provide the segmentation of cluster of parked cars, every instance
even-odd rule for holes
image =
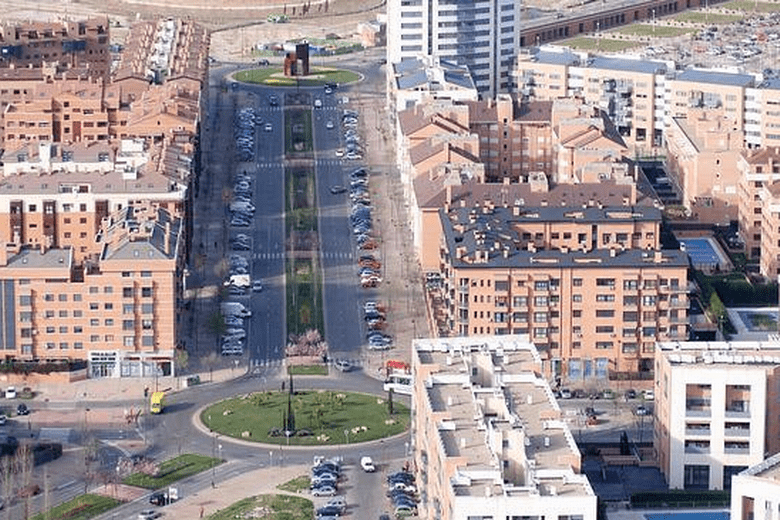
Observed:
[[[416,515],[418,499],[414,475],[406,471],[400,471],[387,476],[387,480],[388,488],[387,495],[390,499],[396,517],[402,517]]]
[[[358,112],[354,110],[345,109],[343,113],[342,120],[344,143],[344,157],[349,160],[361,160],[363,156],[363,152],[360,137],[358,133]]]
[[[222,355],[243,355],[245,341],[247,335],[244,326],[244,319],[251,316],[251,312],[244,305],[239,302],[223,302],[220,309],[225,323],[225,330],[221,338],[221,349]]]
[[[368,187],[368,171],[362,167],[351,172],[349,190],[351,203],[350,222],[359,251],[367,252],[377,248],[378,244],[371,234],[372,230],[372,219],[371,202]],[[359,260],[358,272],[363,287],[375,287],[382,281],[380,273],[381,263],[369,253],[365,253]]]
[[[237,175],[233,190],[233,199],[229,206],[231,218],[230,222],[231,226],[240,227],[249,227],[254,214],[255,207],[252,201],[252,179],[246,172]]]
[[[311,482],[310,489],[313,496],[334,496],[337,491],[338,485],[341,475],[341,470],[340,463],[332,459],[323,460],[317,461],[311,470]]]
[[[234,127],[234,133],[236,141],[236,148],[239,161],[247,162],[254,160],[254,140],[255,126],[262,125],[262,117],[251,107],[245,107],[236,112]]]
[[[386,318],[384,308],[375,301],[367,301],[364,305],[364,318],[368,327],[366,338],[368,342],[368,348],[371,350],[385,350],[391,348],[392,344],[392,338],[383,332]]]

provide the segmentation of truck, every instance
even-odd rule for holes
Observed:
[[[153,414],[158,414],[162,413],[165,405],[164,400],[164,392],[153,392],[151,396],[150,405],[150,412]]]
[[[251,284],[251,280],[249,274],[234,274],[229,277],[229,279],[224,282],[225,286],[233,285],[233,286],[245,288],[249,288]]]

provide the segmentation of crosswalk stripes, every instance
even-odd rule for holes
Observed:
[[[249,256],[253,259],[260,260],[272,260],[285,258],[286,254],[282,252],[270,252],[268,253],[255,253]],[[338,252],[323,252],[321,257],[331,259],[346,259],[350,260],[353,258],[353,254],[348,251],[340,251]]]
[[[256,374],[260,374],[266,369],[272,369],[282,367],[284,363],[284,359],[250,359],[250,372]],[[334,365],[336,361],[347,361],[354,367],[362,367],[365,363],[365,359],[361,358],[352,358],[336,357],[338,358],[333,358],[328,361],[328,365]]]

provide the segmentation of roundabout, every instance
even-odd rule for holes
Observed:
[[[200,422],[213,433],[238,440],[265,444],[291,446],[323,447],[366,442],[388,438],[405,432],[409,426],[410,415],[408,406],[379,396],[338,390],[309,390],[292,392],[258,392],[232,397],[205,407],[199,414]]]
[[[307,76],[285,76],[282,69],[278,67],[266,67],[242,70],[234,73],[231,77],[236,81],[243,83],[262,85],[272,87],[319,87],[331,84],[344,85],[357,82],[362,79],[362,75],[353,71],[331,67],[313,66]]]

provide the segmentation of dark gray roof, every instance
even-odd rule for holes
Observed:
[[[715,71],[692,69],[687,69],[676,76],[676,80],[735,86],[749,87],[754,85],[755,79],[752,75],[746,74],[719,72]]]
[[[780,78],[772,78],[767,80],[760,86],[763,88],[776,90],[780,90]]]
[[[475,86],[471,76],[468,71],[464,72],[460,72],[444,70],[444,78],[446,82],[465,88],[475,88]]]
[[[399,76],[397,80],[398,88],[401,89],[408,89],[420,86],[421,85],[426,85],[428,81],[427,75],[425,71],[419,71],[412,74]]]
[[[409,59],[403,60],[393,65],[395,70],[396,74],[400,74],[423,68],[423,64],[420,59],[415,58],[413,59]]]
[[[531,51],[534,55],[537,61],[543,63],[565,65],[579,65],[579,57],[567,49],[561,52],[546,51],[540,50]]]
[[[454,208],[447,213],[442,209],[439,213],[445,240],[453,265],[458,268],[510,267],[521,268],[567,267],[571,268],[604,267],[635,267],[643,265],[688,267],[688,256],[679,250],[666,250],[659,252],[634,249],[624,251],[600,249],[587,252],[551,250],[528,251],[520,234],[523,221],[545,222],[554,221],[577,221],[586,226],[589,222],[607,221],[612,222],[646,220],[661,220],[660,212],[652,207],[584,208],[580,209],[543,207],[537,208],[521,207],[520,215],[514,215],[513,208],[498,207],[484,212],[482,208]],[[488,261],[475,261],[477,251],[488,252]],[[458,254],[458,248],[465,248],[463,256]]]
[[[665,73],[667,68],[665,63],[659,61],[641,60],[637,60],[603,56],[596,56],[589,60],[588,66],[594,68],[653,74],[661,74]]]

